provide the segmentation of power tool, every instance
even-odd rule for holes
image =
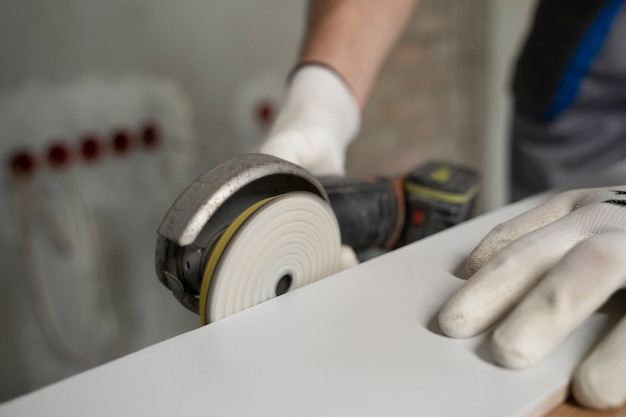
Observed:
[[[352,247],[357,252],[367,249],[377,247],[390,250],[410,243],[462,222],[470,217],[474,207],[479,187],[479,174],[474,170],[451,162],[429,161],[415,168],[403,177],[391,179],[382,177],[359,178],[331,177],[320,177],[319,181],[326,192],[340,227],[342,244]]]
[[[199,177],[183,191],[165,215],[159,227],[156,248],[156,271],[159,279],[185,307],[199,315],[204,325],[338,272],[341,245],[349,246],[357,252],[372,248],[392,250],[469,219],[479,190],[479,176],[476,171],[456,164],[434,161],[422,164],[401,178],[387,178],[315,177],[302,167],[269,155],[252,153],[240,155],[217,165]]]

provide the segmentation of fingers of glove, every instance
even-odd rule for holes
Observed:
[[[565,218],[533,232],[514,241],[494,255],[490,261],[474,274],[444,306],[439,315],[439,323],[443,332],[451,337],[470,337],[482,332],[492,325],[513,307],[556,263],[573,246],[582,238],[575,228],[570,227],[571,220]]]
[[[626,402],[626,316],[618,324],[600,343],[584,361],[576,372],[573,380],[572,391],[576,400],[585,406],[600,409],[618,407]]]
[[[260,152],[280,157],[303,167],[316,175],[343,175],[345,155],[348,146],[358,132],[360,124],[360,109],[349,88],[337,73],[327,68],[315,65],[301,67],[294,75],[285,101],[281,108],[277,118],[260,148]]]
[[[285,102],[275,123],[271,130],[281,130],[295,121],[315,125],[323,126],[333,133],[333,140],[346,146],[356,134],[359,129],[361,119],[359,106],[349,87],[336,72],[325,67],[314,65],[308,65],[300,68],[293,77]]]
[[[499,251],[508,245],[513,241],[561,218],[569,213],[576,207],[578,203],[586,194],[588,190],[575,190],[558,194],[545,203],[497,226],[485,236],[468,257],[467,268],[470,273],[474,273],[478,270],[486,263]]]
[[[582,241],[569,251],[565,256],[524,298],[495,330],[492,339],[492,347],[496,361],[502,365],[513,368],[522,368],[534,365],[547,355],[614,293],[624,286],[626,274],[626,232],[614,232],[595,236]]]
[[[345,175],[344,160],[345,160],[344,149],[336,146],[326,132],[312,127],[308,128],[293,128],[271,137],[260,147],[259,152],[269,154],[281,158],[298,165],[306,169],[315,175]]]
[[[352,248],[342,244],[341,248],[339,264],[340,270],[344,270],[352,267],[357,265],[359,262],[356,254]]]

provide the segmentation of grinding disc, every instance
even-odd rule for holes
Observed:
[[[265,199],[256,203],[240,214],[224,233],[216,245],[207,263],[200,292],[200,316],[204,323],[212,322],[292,290],[326,277],[338,271],[341,242],[338,224],[330,206],[321,197],[309,192],[291,192],[278,196]]]

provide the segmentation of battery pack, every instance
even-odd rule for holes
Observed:
[[[480,178],[478,173],[470,168],[447,162],[430,161],[420,166],[406,176],[404,181],[406,212],[406,218],[402,233],[397,245],[402,246],[438,232],[467,220],[472,214],[479,189]]]

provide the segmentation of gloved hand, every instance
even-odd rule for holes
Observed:
[[[347,147],[358,131],[360,124],[360,113],[358,105],[346,83],[333,71],[318,65],[305,65],[294,74],[288,90],[287,96],[274,124],[260,147],[259,152],[279,157],[301,166],[315,175],[345,175],[345,156]]]
[[[285,102],[282,107],[275,122],[260,147],[259,152],[279,157],[303,167],[315,175],[345,175],[345,156],[348,146],[357,133],[360,126],[360,111],[358,105],[346,83],[333,71],[325,67],[317,65],[306,65],[299,69],[292,78]],[[351,248],[343,245],[340,256],[340,268],[345,269],[358,263],[357,256]]]
[[[494,228],[469,255],[468,268],[474,274],[447,303],[439,314],[439,324],[444,333],[453,337],[469,337],[482,332],[509,313],[495,328],[491,341],[496,361],[507,367],[522,368],[536,364],[561,342],[566,336],[616,292],[626,288],[626,185],[608,188],[582,189],[561,193],[546,203]],[[577,370],[573,382],[573,394],[581,404],[594,408],[607,408],[621,405],[626,399],[626,317],[624,317],[583,362]]]

